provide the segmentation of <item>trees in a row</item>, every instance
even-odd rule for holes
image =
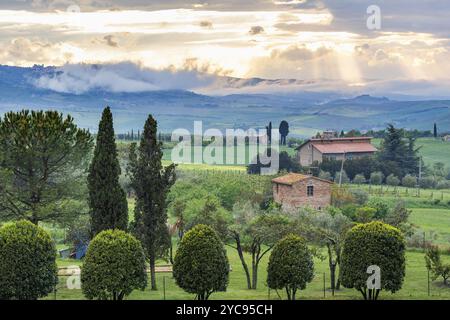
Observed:
[[[136,199],[134,211],[134,220],[130,229],[142,243],[150,263],[151,279],[151,288],[156,291],[155,261],[159,257],[164,257],[167,253],[170,246],[170,239],[167,228],[166,197],[169,190],[175,180],[175,166],[171,165],[166,168],[162,167],[162,143],[157,140],[157,121],[150,115],[145,124],[139,147],[134,142],[130,147],[127,174],[130,179],[131,188],[134,192]],[[128,230],[128,204],[125,191],[120,186],[119,179],[121,172],[116,146],[112,115],[109,106],[104,111],[99,126],[97,137],[97,142],[91,164],[88,178],[92,236],[104,230]]]

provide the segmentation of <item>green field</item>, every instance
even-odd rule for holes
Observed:
[[[450,168],[450,142],[445,142],[440,139],[428,138],[419,138],[416,142],[416,147],[420,148],[419,152],[423,159],[426,165],[432,165],[438,162],[444,163],[447,168]],[[373,144],[378,147],[381,143],[381,139],[374,139]]]
[[[439,280],[431,284],[431,296],[428,296],[427,288],[428,284],[427,277],[427,270],[425,266],[423,253],[411,251],[407,253],[407,264],[405,281],[402,290],[394,294],[384,292],[380,295],[380,299],[450,299],[450,288],[441,287]],[[213,294],[211,299],[241,300],[251,300],[280,299],[278,293],[285,300],[284,292],[269,291],[266,284],[266,269],[268,257],[265,257],[261,263],[257,290],[246,290],[246,282],[244,273],[235,249],[228,248],[227,252],[231,267],[229,286],[227,291]],[[328,282],[329,274],[327,262],[315,259],[315,279],[307,286],[307,290],[299,292],[298,299],[360,299],[362,298],[356,290],[343,288],[332,297]],[[144,291],[134,291],[128,299],[143,300],[155,300],[164,299],[164,280],[165,282],[165,297],[168,301],[181,299],[192,300],[194,296],[186,293],[176,286],[175,282],[170,273],[159,273],[157,280],[159,291],[152,291],[148,288]],[[69,290],[64,287],[68,277],[60,277],[59,288],[56,293],[56,299],[84,299],[81,290]],[[59,266],[78,265],[69,261],[58,260]],[[55,299],[55,295],[51,294],[45,299]],[[324,297],[324,275],[325,277],[325,298]],[[450,261],[450,257],[445,256],[446,261]],[[450,216],[450,210],[446,213]]]

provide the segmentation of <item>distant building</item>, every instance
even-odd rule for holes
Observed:
[[[442,140],[448,142],[450,141],[450,135],[447,135],[443,136]]]
[[[372,137],[350,137],[338,138],[331,132],[325,132],[322,136],[309,139],[297,148],[297,157],[301,166],[310,166],[315,162],[321,163],[326,158],[334,160],[351,159],[360,158],[373,155],[377,150],[371,143]]]
[[[299,208],[308,206],[320,210],[330,205],[331,205],[331,194],[333,182],[308,175],[290,173],[290,174],[276,178],[272,180],[273,193],[274,201],[282,206],[283,210],[288,211],[292,211]]]

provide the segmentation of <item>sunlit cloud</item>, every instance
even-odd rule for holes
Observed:
[[[29,66],[35,64],[56,65],[88,63],[111,64],[129,62],[154,70],[194,70],[215,75],[241,77],[258,77],[271,79],[332,80],[340,81],[353,88],[364,88],[371,80],[388,81],[400,81],[407,79],[418,81],[450,78],[450,40],[444,31],[436,28],[432,18],[425,19],[419,17],[428,9],[424,7],[409,13],[414,23],[403,25],[408,19],[408,13],[400,12],[399,6],[391,3],[384,5],[382,12],[387,12],[382,30],[370,31],[365,26],[366,0],[348,0],[352,5],[346,11],[336,2],[328,0],[269,0],[229,1],[211,0],[206,2],[196,1],[128,1],[108,0],[109,6],[104,2],[89,0],[78,1],[80,12],[66,9],[75,2],[62,0],[49,1],[34,1],[32,7],[26,7],[24,2],[16,3],[17,8],[12,5],[0,5],[0,64]],[[441,13],[433,11],[435,17],[441,19]]]

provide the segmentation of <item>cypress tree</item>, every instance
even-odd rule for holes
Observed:
[[[434,123],[434,128],[433,132],[434,138],[437,138],[438,134],[437,125],[438,124]]]
[[[104,230],[113,229],[127,230],[128,220],[128,207],[126,194],[119,184],[119,177],[121,172],[116,145],[113,124],[113,120],[111,111],[108,106],[103,112],[97,136],[97,141],[92,162],[91,163],[88,178],[89,198],[89,202],[91,218],[92,237]]]
[[[131,185],[135,192],[136,197],[135,212],[135,221],[133,227],[135,235],[141,240],[146,251],[150,266],[151,274],[151,289],[156,291],[155,263],[157,258],[168,256],[168,251],[170,247],[170,236],[166,225],[167,221],[166,202],[167,195],[171,187],[175,181],[175,165],[170,165],[164,169],[161,162],[163,154],[162,142],[158,141],[157,126],[156,120],[150,115],[147,119],[138,150],[133,143],[130,148],[128,171],[131,181]]]

